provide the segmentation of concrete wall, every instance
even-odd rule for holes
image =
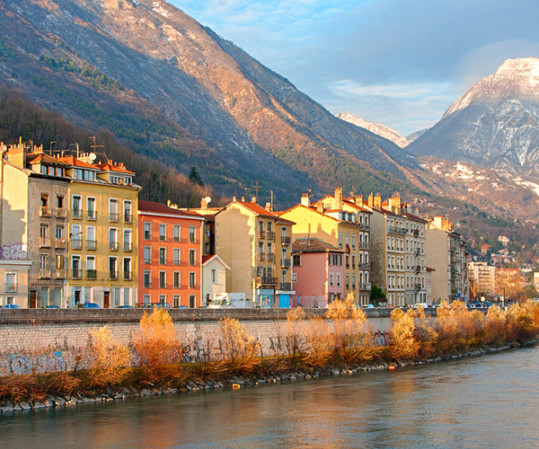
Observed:
[[[143,310],[139,309],[98,309],[94,310],[74,309],[0,309],[0,375],[23,374],[35,370],[39,371],[70,370],[75,366],[77,355],[83,353],[88,341],[88,333],[94,328],[108,326],[116,340],[125,344],[131,344],[133,335],[138,329]],[[206,356],[214,358],[218,357],[220,352],[219,331],[220,327],[219,320],[226,317],[238,318],[245,326],[249,334],[257,338],[261,346],[261,352],[263,356],[280,353],[285,350],[283,337],[286,333],[286,310],[272,309],[170,309],[170,314],[187,353],[192,360],[201,360]],[[383,332],[389,330],[390,324],[389,316],[391,309],[369,309],[365,311],[373,327]],[[326,309],[306,309],[308,316],[323,316]]]

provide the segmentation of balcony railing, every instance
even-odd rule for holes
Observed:
[[[150,281],[144,281],[143,283],[143,287],[146,288],[151,288],[152,286],[152,282]]]
[[[264,261],[266,260],[266,256],[264,252],[260,252],[259,254],[258,252],[258,260],[260,261]]]
[[[118,222],[119,218],[119,214],[117,213],[109,212],[109,221],[112,222]]]
[[[290,268],[291,266],[291,259],[282,259],[282,264],[281,262],[282,267],[286,268]]]
[[[87,210],[87,220],[93,221],[97,220],[97,211],[93,210],[89,210],[88,212]]]
[[[371,289],[371,283],[359,283],[358,286],[359,290],[368,291],[372,290]]]
[[[266,237],[266,235],[265,231],[261,230],[259,230],[258,233],[258,238],[263,239],[267,238]]]
[[[362,230],[368,230],[370,229],[370,225],[365,223],[359,223],[361,231]]]
[[[272,231],[267,231],[267,239],[272,240],[276,239],[275,238],[275,233]]]
[[[370,246],[369,242],[360,241],[362,242],[358,242],[358,248],[363,249],[369,249],[370,247]]]
[[[67,216],[67,210],[64,208],[57,208],[56,211],[56,217],[59,218],[66,218]]]
[[[131,212],[124,212],[124,223],[128,223],[128,224],[133,222],[133,217]]]
[[[403,235],[407,233],[407,232],[406,228],[404,228],[396,226],[389,226],[388,228],[388,232],[392,233],[403,234]]]
[[[273,253],[267,253],[266,256],[267,261],[269,262],[273,262],[275,259],[275,254]]]
[[[292,284],[289,282],[285,282],[280,284],[280,289],[283,291],[291,291],[292,289]]]
[[[40,206],[40,216],[45,217],[51,217],[51,208],[47,206]]]
[[[82,217],[82,210],[80,209],[72,209],[72,218],[77,219],[81,219]]]
[[[54,239],[54,244],[55,248],[61,249],[65,249],[67,247],[67,243],[65,239],[57,238]]]
[[[417,265],[414,267],[415,271],[416,274],[420,272],[422,269],[423,268],[419,265]]]
[[[421,284],[417,283],[416,285],[415,283],[415,290],[418,291],[422,289],[422,288]]]
[[[152,263],[152,259],[150,258],[144,258],[144,264],[150,264]]]
[[[117,271],[113,271],[109,270],[109,280],[118,280],[118,273]]]
[[[126,252],[131,252],[133,249],[133,244],[130,242],[124,242],[123,245],[123,250]]]
[[[5,287],[5,292],[8,293],[17,293],[18,287],[16,284],[6,284]]]
[[[281,241],[282,245],[286,245],[290,244],[291,240],[291,237],[287,236],[281,236]]]
[[[95,240],[86,240],[86,249],[89,250],[96,250],[97,246],[97,241]]]
[[[370,263],[362,263],[358,264],[358,266],[359,269],[368,270],[370,269]]]
[[[86,279],[91,280],[96,280],[97,278],[97,271],[94,269],[90,269],[86,270]]]
[[[263,276],[259,276],[256,278],[256,282],[259,287],[263,286],[267,286],[274,287],[277,285],[277,278],[273,277]]]
[[[119,247],[118,242],[116,242],[112,241],[114,242],[109,242],[109,250],[114,251],[118,251]]]

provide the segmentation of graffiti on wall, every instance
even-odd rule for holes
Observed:
[[[30,355],[17,353],[17,354],[9,354],[9,373],[15,375],[20,375],[34,373],[56,372],[65,370],[66,366],[62,351],[55,351],[51,353],[33,354]]]
[[[26,260],[27,256],[26,245],[21,242],[16,243],[2,245],[0,248],[0,258],[4,260]]]

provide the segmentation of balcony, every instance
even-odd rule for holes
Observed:
[[[72,218],[75,219],[82,219],[82,210],[80,209],[72,209]]]
[[[281,264],[282,267],[285,268],[290,268],[291,266],[291,259],[282,259]]]
[[[51,239],[48,237],[40,237],[39,242],[39,247],[43,248],[44,247],[51,247]]]
[[[97,241],[95,240],[86,240],[86,249],[89,250],[96,250],[97,246]]]
[[[281,241],[282,245],[289,245],[291,242],[291,237],[285,236],[281,236]]]
[[[267,239],[271,240],[275,240],[275,233],[272,231],[267,231]]]
[[[88,210],[90,211],[87,211],[87,220],[92,221],[98,220],[97,219],[97,211],[92,210]]]
[[[118,272],[116,271],[109,270],[109,280],[118,280]]]
[[[414,267],[415,271],[416,274],[420,272],[421,272],[422,268],[420,265],[417,265]]]
[[[56,269],[54,275],[55,279],[66,279],[67,277],[67,270],[63,268],[59,269]]]
[[[124,270],[123,273],[123,279],[126,280],[132,280],[132,272],[128,270]]]
[[[259,254],[258,252],[258,260],[261,261],[265,261],[266,259],[265,253],[264,252],[260,252]]]
[[[416,248],[415,253],[416,257],[417,256],[421,255],[421,250],[420,248]]]
[[[109,242],[109,250],[112,251],[118,251],[119,247],[119,246],[118,242],[111,241],[113,242]]]
[[[358,243],[358,248],[361,249],[369,249],[370,247],[370,246],[369,242],[365,242],[361,241],[359,242]]]
[[[388,232],[391,233],[401,234],[404,235],[408,232],[406,228],[404,228],[396,226],[389,226],[388,228]]]
[[[90,269],[86,270],[86,279],[91,280],[96,280],[97,278],[97,271],[94,269]]]
[[[280,285],[280,290],[285,291],[291,291],[292,289],[292,284],[289,282],[282,282]]]
[[[358,263],[358,268],[364,270],[369,270],[370,268],[370,263],[360,263],[359,265]]]
[[[38,214],[42,217],[51,217],[52,213],[51,212],[51,208],[47,206],[40,206],[40,214]]]
[[[359,226],[360,224],[360,229],[363,230],[370,230],[370,225],[365,223],[360,223]]]
[[[17,293],[18,289],[18,286],[15,284],[6,284],[5,287],[5,293]]]
[[[126,252],[131,252],[133,249],[133,244],[130,242],[124,242],[123,245],[123,250]]]
[[[124,219],[124,223],[129,224],[133,222],[133,216],[131,212],[124,212],[123,219]]]
[[[371,289],[371,283],[360,283],[358,286],[359,290],[364,291],[370,291]]]
[[[119,214],[117,213],[109,212],[109,221],[112,222],[118,222],[119,218]]]
[[[422,288],[421,284],[417,283],[415,285],[415,290],[418,291],[422,289]]]
[[[275,254],[273,253],[267,253],[266,256],[266,260],[269,262],[274,262],[275,260]]]
[[[256,280],[257,287],[273,287],[277,286],[277,278],[273,277],[263,276],[258,276],[257,275]]]
[[[60,249],[66,249],[67,245],[67,241],[64,239],[59,238],[55,238],[54,240],[54,244],[55,248]]]
[[[258,238],[261,239],[265,239],[266,237],[265,231],[261,230],[259,230],[258,233]]]
[[[41,268],[39,270],[39,279],[50,279],[51,277],[51,269]]]
[[[67,216],[67,212],[66,208],[57,208],[56,211],[56,218],[61,218],[65,219]]]

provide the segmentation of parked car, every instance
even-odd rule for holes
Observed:
[[[59,309],[60,307],[56,305],[48,305],[43,308],[47,309]]]
[[[133,309],[134,307],[130,305],[122,305],[115,308],[126,309]]]
[[[158,308],[163,308],[167,309],[171,308],[170,304],[168,303],[158,303],[153,305]]]
[[[101,307],[98,304],[94,303],[87,302],[82,305],[82,308],[89,309],[98,309]]]
[[[1,307],[4,309],[20,309],[20,306],[16,304],[6,304]]]

